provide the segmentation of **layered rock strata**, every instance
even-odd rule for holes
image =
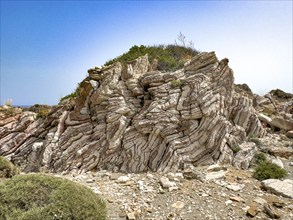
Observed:
[[[14,163],[21,164],[26,171],[36,171],[41,168],[53,171],[68,171],[74,169],[85,171],[95,169],[119,170],[127,172],[164,171],[177,170],[185,164],[202,165],[217,162],[232,163],[237,145],[243,142],[250,133],[257,137],[265,136],[265,131],[262,127],[254,109],[252,100],[234,91],[234,83],[233,73],[228,64],[228,59],[218,60],[214,52],[199,54],[185,64],[184,68],[173,72],[150,71],[150,66],[147,55],[139,58],[130,64],[124,65],[118,62],[110,66],[90,69],[88,77],[80,83],[79,94],[72,102],[53,108],[46,119],[34,120],[34,113],[23,114],[21,120],[10,120],[0,128],[0,154],[10,158]]]

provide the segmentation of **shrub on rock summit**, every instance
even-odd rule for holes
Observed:
[[[169,71],[173,71],[179,69],[183,67],[184,63],[199,53],[198,51],[190,47],[181,46],[177,45],[169,45],[147,46],[143,45],[139,46],[135,46],[131,47],[127,53],[125,53],[118,57],[107,62],[105,65],[109,65],[119,61],[124,64],[132,61],[136,59],[141,56],[148,54],[149,60],[151,64],[155,58],[158,62],[157,66],[158,70]]]
[[[106,218],[106,209],[105,204],[98,195],[94,194],[90,189],[76,183],[60,178],[39,174],[31,174],[27,175],[19,175],[4,181],[0,186],[0,219],[6,220],[46,220],[59,219],[70,220],[74,219],[101,220]]]

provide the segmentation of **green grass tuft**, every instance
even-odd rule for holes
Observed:
[[[241,149],[242,148],[238,145],[237,145],[233,148],[232,149],[233,153],[238,153]]]
[[[7,180],[3,181],[0,188],[0,219],[15,220],[51,220],[56,219],[69,220],[73,219],[102,220],[106,218],[106,206],[104,201],[100,197],[84,186],[64,179],[41,174],[29,174],[27,175],[19,175]]]
[[[62,102],[66,100],[75,98],[76,97],[80,94],[80,85],[78,84],[74,92],[71,93],[65,96],[60,99],[60,102]]]
[[[183,85],[182,81],[178,80],[172,80],[171,83],[171,87],[174,88],[179,88]]]

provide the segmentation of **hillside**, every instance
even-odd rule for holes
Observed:
[[[262,208],[278,212],[285,220],[291,217],[293,192],[290,188],[292,175],[293,155],[292,143],[293,131],[293,107],[292,95],[279,90],[273,90],[264,96],[254,95],[247,85],[235,85],[233,73],[227,58],[219,60],[214,52],[199,52],[190,48],[174,47],[169,45],[156,47],[134,46],[126,53],[108,62],[103,67],[95,67],[88,70],[88,75],[79,85],[74,93],[67,96],[56,107],[36,106],[28,111],[3,106],[0,110],[0,154],[9,159],[24,172],[45,172],[54,173],[89,186],[96,192],[107,197],[109,206],[113,209],[109,215],[124,218],[129,214],[144,219],[150,218],[161,219],[190,219],[192,215],[187,210],[200,207],[198,219],[213,219],[213,212],[205,210],[204,199],[209,199],[212,205],[219,206],[223,211],[215,211],[215,218],[234,219],[245,219],[246,214],[254,217]],[[266,196],[271,194],[262,189],[269,189],[277,195],[284,205],[272,208],[273,204]],[[262,199],[268,199],[253,206],[255,194]],[[118,194],[122,192],[125,199],[111,197],[110,193]],[[263,218],[270,215],[269,210],[257,215]],[[158,208],[158,203],[166,203],[167,208]],[[132,200],[132,193],[138,194],[136,202]],[[263,177],[262,173],[266,171],[270,169],[268,176]],[[263,179],[274,179],[273,185]],[[203,202],[199,205],[195,202],[196,198]],[[265,166],[261,174],[254,172],[261,169]],[[198,189],[194,197],[189,196]],[[171,195],[176,194],[177,202]],[[258,156],[261,151],[265,156]],[[143,192],[149,192],[148,196]],[[277,173],[282,175],[273,176]]]

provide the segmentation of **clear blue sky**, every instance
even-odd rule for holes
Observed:
[[[173,43],[180,31],[190,40],[194,42],[195,48],[204,51],[215,51],[220,59],[227,57],[230,61],[230,66],[234,71],[236,83],[247,83],[254,92],[263,94],[274,88],[280,88],[288,92],[293,92],[292,83],[292,1],[140,1],[10,1],[1,1],[1,105],[7,99],[12,98],[14,105],[47,104],[57,104],[61,97],[73,91],[78,83],[85,77],[89,68],[94,66],[98,66],[128,50],[131,46],[144,44],[149,45],[165,43]]]

